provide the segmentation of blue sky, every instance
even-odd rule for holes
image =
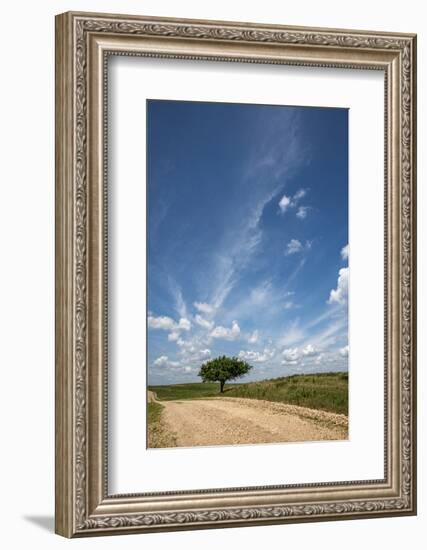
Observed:
[[[202,362],[220,355],[236,355],[248,361],[254,367],[245,380],[272,378],[296,373],[346,370],[348,365],[348,110],[341,109],[148,100],[147,105],[148,242],[148,362],[149,384],[161,384],[200,381],[196,374]]]

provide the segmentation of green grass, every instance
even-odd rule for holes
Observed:
[[[190,384],[180,384],[157,386],[149,386],[148,389],[153,391],[157,394],[157,398],[162,401],[188,399],[194,399],[206,397],[218,396],[219,392],[219,383],[192,383]]]
[[[286,377],[241,384],[226,384],[223,397],[236,397],[267,400],[286,403],[348,415],[348,373],[320,373],[308,375],[295,375]],[[150,390],[155,391],[159,400],[197,399],[220,396],[218,383],[194,383],[192,384],[185,384],[162,386],[149,386]]]

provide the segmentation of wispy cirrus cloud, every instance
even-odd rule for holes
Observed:
[[[285,255],[290,256],[288,255],[296,254],[301,252],[310,250],[312,246],[312,241],[310,241],[306,240],[304,244],[301,241],[297,239],[293,238],[287,243],[285,251]]]
[[[278,339],[278,346],[283,348],[294,345],[301,342],[307,335],[306,329],[302,326],[299,318],[296,318],[287,324]]]
[[[263,363],[270,360],[274,357],[275,353],[274,349],[265,348],[261,351],[245,350],[241,350],[238,355],[239,358],[250,363]]]
[[[316,347],[324,349],[335,348],[339,343],[348,338],[348,324],[347,315],[341,315],[331,321],[319,330],[310,335],[310,340]]]
[[[185,302],[183,296],[182,290],[172,277],[169,274],[168,278],[169,290],[174,301],[174,306],[175,310],[180,317],[185,318],[189,318],[189,313]]]
[[[210,304],[202,302],[194,302],[194,306],[199,312],[203,314],[210,315],[214,313],[215,311],[215,307]]]
[[[195,318],[194,319],[195,323],[201,327],[207,329],[207,330],[211,330],[213,328],[214,324],[214,322],[206,319],[199,314],[196,314]]]
[[[297,211],[296,213],[296,217],[302,220],[306,218],[308,214],[310,207],[306,206],[300,206]]]
[[[260,224],[266,206],[274,199],[286,180],[298,169],[305,157],[305,152],[301,144],[298,132],[300,121],[298,115],[284,112],[274,122],[264,129],[264,140],[254,148],[246,162],[240,180],[236,186],[240,191],[240,199],[226,225],[216,248],[212,252],[214,267],[211,271],[211,287],[209,303],[216,309],[220,309],[237,284],[246,267],[254,260],[262,241],[263,230]],[[299,190],[293,197],[297,201],[305,194],[305,190]],[[285,134],[283,131],[284,125],[288,130]],[[261,126],[265,123],[260,119]]]

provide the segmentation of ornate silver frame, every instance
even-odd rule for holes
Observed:
[[[69,537],[172,530],[193,529],[416,514],[416,274],[415,159],[416,83],[416,35],[339,30],[83,13],[66,13],[56,17],[56,513],[56,533]],[[106,476],[106,374],[105,203],[106,106],[105,63],[107,55],[131,55],[254,63],[294,64],[321,67],[364,68],[385,71],[386,255],[386,421],[385,479],[359,482],[312,484],[151,494],[109,495]]]

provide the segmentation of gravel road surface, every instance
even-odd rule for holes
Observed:
[[[241,398],[225,398],[218,398],[194,400],[160,401],[163,406],[162,421],[165,430],[173,434],[178,447],[286,442],[329,440],[342,440],[348,438],[348,420],[346,416],[292,405],[267,401]],[[157,400],[154,392],[149,392],[149,401]]]

